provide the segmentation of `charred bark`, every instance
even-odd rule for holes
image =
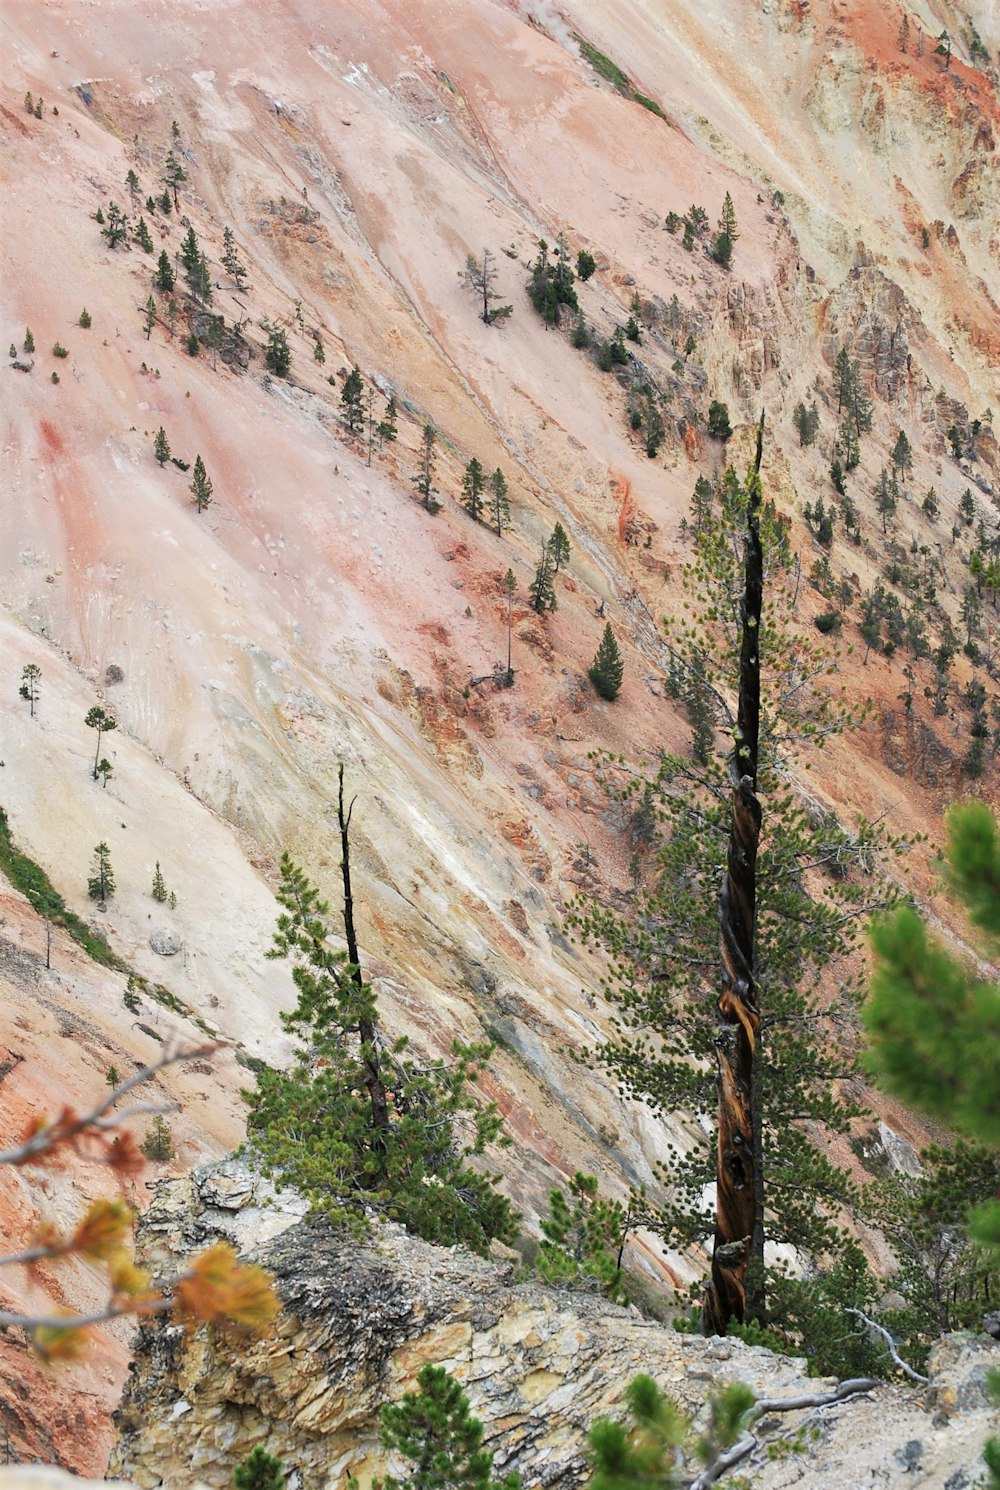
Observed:
[[[362,1013],[357,1021],[366,1090],[369,1098],[376,1151],[384,1155],[387,1147],[386,1137],[390,1126],[386,1089],[381,1074],[377,1048],[377,1031],[374,1018]],[[353,914],[353,901],[351,884],[349,830],[354,798],[345,813],[344,794],[344,767],[342,761],[339,765],[338,823],[340,831],[342,854],[341,866],[344,896],[344,923],[350,974],[364,1007],[366,1000]]]
[[[757,435],[756,459],[749,483],[745,548],[737,727],[728,769],[732,796],[727,869],[719,900],[721,987],[718,1001],[719,1027],[715,1042],[719,1104],[717,1163],[717,1209],[711,1275],[703,1305],[702,1326],[704,1334],[724,1334],[731,1319],[742,1322],[749,1313],[758,1318],[763,1311],[763,1171],[761,1161],[761,1128],[754,1060],[760,1012],[754,965],[756,894],[756,864],[762,816],[757,790],[760,710],[760,637],[763,596],[763,557],[759,526],[764,417],[762,413]]]

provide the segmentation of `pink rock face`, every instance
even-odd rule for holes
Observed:
[[[356,890],[366,972],[377,979],[388,1026],[433,1052],[501,1025],[521,1057],[499,1050],[489,1081],[517,1142],[500,1164],[530,1222],[557,1171],[607,1169],[605,1142],[650,1176],[665,1135],[563,1055],[602,1028],[598,957],[559,938],[572,894],[628,889],[630,848],[589,754],[687,749],[688,720],[663,689],[658,617],[678,610],[691,487],[724,459],[745,467],[759,408],[768,411],[767,483],[810,569],[816,554],[800,507],[825,482],[836,424],[829,369],[845,338],[864,346],[877,415],[854,490],[872,542],[882,542],[870,492],[900,426],[915,447],[902,542],[942,543],[945,605],[955,611],[965,556],[946,542],[969,473],[946,454],[948,424],[982,417],[996,382],[997,104],[979,70],[897,42],[898,18],[872,0],[761,8],[572,0],[558,8],[401,0],[183,7],[76,3],[42,8],[20,1],[5,9],[10,59],[2,110],[5,326],[29,373],[5,376],[5,520],[0,527],[0,650],[6,659],[0,798],[16,842],[151,989],[126,1008],[126,974],[97,967],[57,926],[47,970],[44,923],[13,890],[1,895],[0,1042],[24,1059],[3,1078],[0,1143],[35,1114],[86,1104],[173,1034],[201,1041],[204,1027],[270,1061],[291,1050],[276,1016],[295,999],[287,966],[267,961],[277,857],[286,846],[338,904],[330,799],[341,757],[356,795]],[[892,831],[937,831],[941,803],[961,778],[952,739],[936,753],[900,713],[898,665],[843,656],[836,681],[876,704],[873,727],[816,755],[810,789],[844,817],[893,805]],[[102,1470],[128,1351],[127,1328],[100,1331],[90,1363],[43,1375],[9,1334],[0,1361],[19,1451],[88,1472]],[[607,339],[639,293],[648,325],[619,381],[536,316],[523,291],[540,236],[598,260],[579,292],[587,323]],[[234,1146],[243,1135],[245,1070],[227,1047],[205,1069],[177,1068],[159,1081],[181,1167]],[[68,1157],[44,1171],[3,1175],[0,1203],[16,1248],[44,1216],[70,1222],[108,1176]],[[0,1278],[5,1296],[27,1308],[93,1303],[100,1280],[70,1266]],[[513,522],[500,538],[457,505],[470,456],[507,475]],[[728,274],[663,223],[703,204],[712,234],[729,191],[740,230]],[[213,307],[250,347],[211,346],[212,320],[188,301],[178,254],[190,226],[208,261]],[[350,437],[342,417],[343,377],[357,364],[376,424],[396,395],[398,438]],[[527,604],[540,546],[560,520],[573,549],[555,581],[559,609],[540,619]],[[599,704],[585,677],[608,619],[625,658],[625,684],[613,707]],[[489,247],[510,322],[484,327],[460,271]],[[655,460],[628,419],[630,388],[649,378],[664,392],[666,433]],[[148,225],[154,248],[109,247],[95,218],[113,202]],[[103,914],[86,895],[92,850],[107,840],[118,885]],[[882,554],[847,545],[838,529],[832,571],[872,585]],[[435,517],[414,496],[425,422],[436,428]],[[287,381],[266,372],[261,321],[284,328],[293,359]],[[99,701],[119,722],[101,744],[113,774],[96,783],[88,710]],[[161,249],[176,270],[176,318],[159,292],[148,337],[144,309]],[[821,401],[822,441],[800,449],[791,410],[811,396]],[[727,400],[736,432],[725,448],[705,434],[708,404]],[[649,1243],[649,1269],[686,1284],[697,1269]],[[492,686],[509,644],[504,573],[518,582],[511,614],[513,688]],[[581,54],[580,37],[628,76],[631,94],[617,90]],[[984,421],[973,471],[997,485],[997,445]],[[176,211],[159,206],[169,148],[184,170]],[[15,695],[26,662],[43,669],[35,718]],[[877,349],[899,324],[908,354],[890,377]],[[248,271],[242,290],[222,263],[228,226]],[[198,454],[214,486],[202,513],[189,487]],[[933,483],[942,509],[936,532],[914,514]],[[913,855],[916,894],[934,885],[929,852]],[[803,583],[802,626],[827,603]],[[184,469],[152,454],[161,426]],[[176,907],[149,895],[158,862]],[[150,946],[168,930],[174,956]]]

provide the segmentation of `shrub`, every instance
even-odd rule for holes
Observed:
[[[92,324],[92,319],[91,315],[87,309],[83,308],[78,319],[79,326],[85,329],[89,329]]]
[[[729,439],[732,434],[728,407],[725,403],[718,401],[712,401],[709,408],[708,421],[708,432],[711,437],[724,441]]]
[[[817,615],[814,623],[817,629],[823,634],[838,633],[842,625],[842,616],[838,611],[829,610]]]

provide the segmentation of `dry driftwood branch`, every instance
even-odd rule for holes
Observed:
[[[844,1312],[854,1315],[859,1318],[872,1330],[881,1336],[894,1363],[911,1379],[920,1384],[925,1384],[929,1383],[929,1378],[919,1373],[902,1360],[897,1351],[889,1331],[858,1308],[846,1307]]]

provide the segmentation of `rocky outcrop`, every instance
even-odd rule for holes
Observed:
[[[321,1220],[301,1220],[302,1203],[288,1204],[233,1161],[190,1177],[162,1182],[143,1227],[141,1246],[158,1261],[221,1232],[241,1242],[258,1236],[257,1257],[272,1271],[285,1308],[274,1335],[258,1342],[237,1341],[162,1324],[145,1327],[118,1420],[121,1437],[111,1467],[143,1487],[227,1486],[235,1463],[259,1442],[282,1457],[292,1485],[311,1490],[341,1485],[353,1474],[365,1485],[383,1469],[378,1443],[378,1407],[406,1390],[425,1361],[444,1364],[462,1380],[500,1466],[519,1468],[526,1485],[569,1486],[582,1480],[585,1431],[598,1415],[616,1412],[626,1383],[639,1371],[648,1371],[697,1419],[713,1391],[729,1380],[744,1380],[772,1400],[823,1388],[806,1377],[806,1364],[734,1341],[689,1337],[595,1297],[517,1281],[514,1264],[432,1247],[389,1225],[362,1241],[334,1231]],[[795,1459],[795,1484],[815,1490],[835,1484],[919,1487],[971,1484],[989,1418],[983,1383],[988,1366],[1000,1361],[996,1342],[966,1335],[949,1337],[936,1351],[928,1390],[888,1385],[834,1407],[772,1415],[757,1425],[761,1448],[745,1465],[763,1490],[789,1484],[787,1457]]]

